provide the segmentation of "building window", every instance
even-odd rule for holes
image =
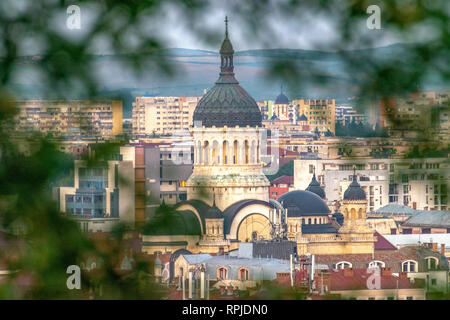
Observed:
[[[412,234],[412,229],[410,228],[404,228],[402,231],[403,234]]]
[[[226,267],[219,267],[217,270],[217,278],[220,280],[224,280],[228,279],[228,276]]]
[[[350,262],[344,261],[343,261],[336,263],[335,268],[336,269],[341,269],[352,268],[352,264]]]
[[[439,260],[435,257],[429,257],[425,258],[425,259],[428,270],[435,270],[437,268]]]
[[[249,280],[249,272],[247,268],[242,267],[241,269],[240,267],[238,274],[239,280],[244,281]]]
[[[417,272],[417,262],[412,260],[409,260],[402,262],[402,272]]]
[[[372,261],[368,264],[368,268],[383,268],[385,267],[385,263],[383,261],[379,261],[375,260],[373,261]]]

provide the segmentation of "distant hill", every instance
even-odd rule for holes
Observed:
[[[391,46],[369,49],[334,52],[294,49],[268,49],[239,51],[235,53],[235,73],[242,86],[257,100],[273,99],[279,94],[280,83],[285,82],[285,92],[289,98],[304,97],[318,98],[329,97],[340,99],[357,94],[359,82],[366,76],[367,60],[368,55],[377,62],[388,60],[401,62],[401,58],[408,52],[410,45],[404,44],[396,44]],[[105,96],[123,96],[125,108],[124,112],[127,117],[131,115],[131,103],[137,95],[154,95],[199,96],[203,94],[204,90],[212,87],[218,76],[220,60],[218,52],[177,48],[170,48],[151,52],[145,64],[144,72],[138,76],[123,66],[122,61],[127,55],[97,55],[92,57],[97,75],[101,82]],[[24,77],[15,84],[14,89],[19,96],[26,98],[41,98],[36,84],[29,81],[25,68]],[[172,76],[161,75],[153,62],[160,57],[167,59],[169,67],[177,72]],[[286,78],[291,76],[292,65],[300,72],[294,81],[298,88],[286,85]],[[37,57],[22,57],[23,65],[39,63]],[[269,71],[274,66],[281,69],[280,76],[276,78],[269,76]],[[351,59],[352,64],[348,65],[342,58],[343,54]]]

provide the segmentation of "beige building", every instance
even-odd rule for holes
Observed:
[[[307,118],[307,122],[310,127],[310,131],[318,131],[323,133],[329,131],[335,135],[335,99],[297,99],[292,101],[293,106],[297,111],[300,118],[303,114]]]
[[[38,131],[44,134],[48,134],[56,137],[61,136],[70,138],[79,137],[92,137],[111,138],[122,133],[122,124],[123,110],[122,101],[66,100],[24,100],[15,102],[19,112],[15,119],[14,128],[17,132],[24,133]]]
[[[133,104],[132,117],[132,135],[136,137],[142,137],[156,135],[169,135],[178,130],[189,130],[193,123],[193,114],[198,102],[201,97],[137,97]]]

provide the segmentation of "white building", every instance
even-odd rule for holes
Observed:
[[[188,130],[192,125],[193,117],[193,113],[201,97],[137,97],[133,104],[132,115],[132,132],[133,136],[142,137],[156,135],[167,135],[172,134],[176,131],[181,130]]]
[[[58,202],[60,211],[78,222],[81,229],[85,232],[111,231],[112,227],[120,222],[128,224],[134,224],[135,220],[135,195],[134,166],[133,161],[129,159],[130,151],[132,147],[122,147],[119,154],[116,155],[113,160],[108,160],[94,165],[90,165],[84,160],[75,160],[74,181],[74,187],[58,187],[53,190],[54,197]]]
[[[318,179],[325,191],[327,200],[332,203],[341,200],[343,193],[351,182],[352,170],[355,165],[359,181],[368,197],[368,210],[373,211],[387,204],[392,203],[406,205],[418,210],[447,210],[448,206],[449,190],[447,186],[450,181],[450,158],[430,158],[428,159],[337,159],[330,160],[321,159],[305,160],[307,159],[294,160],[294,188],[299,191],[304,189],[309,185],[314,168]]]

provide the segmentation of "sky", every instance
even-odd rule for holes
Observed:
[[[164,3],[161,13],[148,19],[144,19],[143,29],[159,36],[167,48],[180,48],[218,51],[218,47],[223,39],[224,31],[224,19],[227,14],[229,21],[229,34],[236,51],[255,49],[275,49],[280,48],[334,51],[333,43],[338,40],[339,33],[335,23],[348,8],[338,5],[331,16],[315,9],[287,13],[283,11],[279,4],[286,0],[270,0],[258,19],[242,12],[235,12],[247,2],[235,0],[228,1],[213,1],[195,17],[189,17],[180,5],[175,5],[170,2]],[[65,27],[67,12],[62,12],[49,21],[60,34],[76,39],[82,39],[88,32],[97,15],[95,7],[80,3],[82,28],[78,31],[69,30]],[[380,30],[369,30],[366,25],[366,19],[362,19],[357,26],[362,37],[369,37],[372,41],[370,47],[379,47],[407,41],[404,37],[395,36],[394,32],[383,29],[383,23]],[[93,49],[95,53],[104,54],[111,53],[106,44],[99,40]],[[368,47],[355,40],[347,49],[360,49]],[[253,21],[255,29],[248,28]]]
[[[230,38],[239,50],[261,49],[266,48],[274,49],[278,48],[301,49],[311,50],[316,49],[332,50],[330,45],[337,40],[336,21],[336,16],[331,16],[318,12],[301,12],[301,15],[287,15],[280,10],[275,2],[259,24],[265,26],[272,32],[256,39],[251,31],[240,27],[245,22],[240,15],[233,15],[232,10],[224,5],[216,4],[202,14],[200,19],[202,27],[220,33],[224,33],[224,17],[228,14]],[[217,51],[217,44],[208,43],[191,32],[189,26],[183,16],[183,12],[178,8],[167,5],[164,19],[157,22],[165,32],[168,47],[210,50]],[[361,34],[373,36],[375,47],[385,46],[400,42],[403,40],[384,30],[369,30],[366,26],[366,21],[361,21]],[[355,44],[355,49],[362,48]]]

